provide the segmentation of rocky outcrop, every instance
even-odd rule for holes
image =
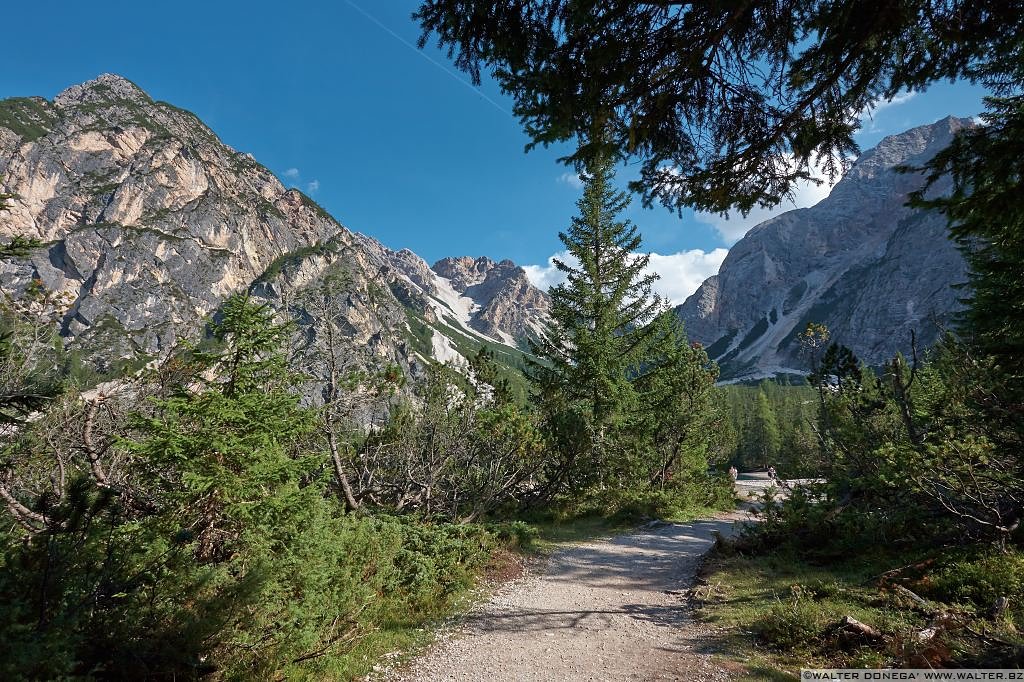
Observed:
[[[878,365],[898,351],[908,352],[912,330],[922,346],[932,343],[949,324],[963,294],[953,287],[967,280],[965,261],[947,236],[945,217],[905,207],[908,193],[922,186],[921,175],[896,172],[897,165],[920,166],[949,143],[956,131],[972,122],[951,117],[886,138],[859,158],[827,197],[813,207],[786,212],[755,227],[730,250],[718,273],[707,281],[677,309],[691,338],[705,344],[722,366],[725,378],[754,378],[804,370],[796,338],[809,322],[825,323],[831,331],[833,339],[851,348],[866,363]]]
[[[49,102],[39,99],[3,101],[0,123],[0,175],[3,191],[14,195],[10,210],[0,213],[0,235],[35,237],[47,245],[27,260],[0,265],[0,285],[16,296],[35,280],[49,291],[65,294],[72,302],[63,316],[62,334],[80,344],[103,330],[117,345],[105,344],[106,362],[161,352],[189,332],[229,294],[244,289],[285,254],[342,236],[342,228],[297,191],[285,189],[273,174],[246,155],[230,149],[193,115],[152,99],[125,78],[106,75],[68,89]]]
[[[453,289],[475,303],[469,322],[473,328],[490,336],[501,338],[508,343],[522,343],[526,339],[543,332],[551,302],[547,294],[533,286],[528,280],[525,270],[508,259],[496,263],[488,258],[459,257],[442,259],[432,266],[433,271],[450,282]]]

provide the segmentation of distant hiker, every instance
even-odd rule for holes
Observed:
[[[774,466],[770,466],[767,471],[769,480],[773,482],[777,481],[777,475],[776,470]]]
[[[738,469],[734,466],[730,466],[728,470],[729,475],[732,481],[736,482],[738,475]]]

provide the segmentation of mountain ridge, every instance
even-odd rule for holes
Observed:
[[[921,174],[896,172],[899,165],[918,167],[947,145],[957,130],[974,124],[969,120],[950,117],[887,137],[859,157],[827,197],[814,206],[786,212],[757,225],[733,246],[718,271],[676,309],[692,339],[707,345],[710,355],[721,364],[725,380],[757,379],[780,374],[803,374],[806,370],[795,338],[811,321],[828,325],[833,339],[851,348],[863,361],[877,366],[899,351],[909,351],[912,330],[923,346],[935,341],[961,307],[954,286],[966,281],[966,263],[946,234],[945,217],[905,207],[908,193],[924,185]],[[934,191],[944,191],[949,183],[941,181]]]
[[[33,236],[45,244],[26,257],[0,261],[0,286],[17,299],[39,291],[71,301],[61,314],[60,333],[89,362],[104,371],[162,356],[183,336],[195,335],[228,294],[248,291],[298,320],[308,350],[305,362],[315,370],[316,324],[308,306],[329,281],[345,281],[332,321],[345,331],[355,367],[395,363],[415,378],[433,361],[463,363],[481,347],[497,348],[503,362],[519,366],[527,339],[543,333],[551,302],[512,261],[468,256],[444,257],[431,265],[407,249],[392,250],[370,236],[349,230],[298,189],[289,188],[250,155],[229,148],[194,114],[154,99],[120,76],[108,75],[67,88],[50,101],[36,97],[0,100],[0,191],[14,195],[10,210],[0,213],[0,237]],[[951,285],[967,280],[965,263],[945,234],[945,219],[904,207],[907,193],[921,186],[920,175],[895,173],[897,164],[921,165],[971,121],[949,117],[887,138],[860,156],[826,199],[815,206],[784,213],[758,225],[733,246],[718,272],[676,309],[693,340],[703,343],[729,380],[803,371],[795,337],[809,320],[828,324],[834,337],[874,365],[907,346],[912,328],[924,344],[933,341],[960,306]]]
[[[0,212],[0,237],[37,237],[44,245],[25,257],[0,260],[0,287],[17,300],[39,292],[71,302],[60,314],[60,335],[101,372],[136,365],[166,354],[180,338],[200,334],[203,322],[229,294],[249,292],[299,321],[298,336],[307,349],[304,369],[323,374],[314,357],[318,329],[310,308],[329,281],[340,287],[331,303],[333,323],[344,330],[354,368],[396,363],[415,379],[432,361],[460,362],[484,345],[508,346],[509,362],[517,362],[517,328],[502,326],[501,316],[488,316],[484,331],[463,323],[463,304],[447,310],[461,295],[411,251],[393,251],[373,238],[347,229],[307,196],[282,182],[251,156],[228,147],[194,114],[151,98],[141,88],[119,76],[108,74],[65,89],[50,102],[39,97],[0,100],[0,191],[13,195],[10,210]],[[514,312],[514,296],[504,303],[509,320],[543,314],[543,310]],[[488,299],[467,304],[485,310],[504,290],[498,279]]]

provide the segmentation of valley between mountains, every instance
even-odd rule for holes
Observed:
[[[827,198],[757,224],[731,247],[719,270],[674,308],[655,294],[656,275],[639,226],[620,218],[631,200],[618,173],[629,153],[607,149],[604,129],[565,184],[574,187],[577,211],[560,233],[563,282],[542,291],[534,270],[497,255],[450,255],[430,264],[410,249],[375,238],[373,225],[347,226],[248,154],[227,146],[205,122],[118,75],[106,74],[45,97],[0,99],[0,529],[0,678],[16,680],[791,680],[801,667],[926,668],[1024,665],[1023,441],[1017,257],[1014,238],[988,238],[1004,219],[967,212],[966,227],[950,227],[950,214],[978,199],[943,162],[982,146],[997,124],[949,116],[886,137],[848,162]],[[1024,156],[1018,154],[984,178],[994,207],[1017,206],[1003,171]],[[717,186],[704,198],[743,204]]]
[[[287,188],[256,159],[227,147],[195,115],[151,98],[124,77],[105,75],[61,92],[52,102],[33,96],[0,102],[0,188],[13,196],[10,210],[0,213],[0,236],[34,236],[47,246],[25,258],[5,258],[0,264],[0,286],[17,298],[38,288],[69,303],[59,318],[61,335],[89,364],[107,375],[163,356],[179,337],[195,336],[203,320],[228,294],[245,291],[291,314],[307,347],[315,346],[317,332],[309,305],[328,279],[335,284],[331,314],[344,329],[353,367],[392,362],[418,377],[427,361],[462,362],[484,347],[495,350],[500,363],[521,368],[528,340],[544,333],[550,301],[515,263],[480,257],[447,257],[431,266],[409,250],[392,250],[369,236],[344,228],[300,190]],[[960,306],[954,286],[967,281],[964,260],[945,234],[942,216],[916,213],[903,206],[908,193],[921,185],[920,176],[899,174],[895,167],[924,163],[970,121],[949,118],[887,138],[863,155],[820,205],[788,212],[754,228],[732,248],[721,269],[676,309],[690,338],[705,345],[727,381],[803,373],[796,337],[809,321],[824,323],[861,358],[873,364],[909,347],[911,330],[924,348],[940,336]],[[311,353],[300,353],[300,364],[318,380],[307,390],[315,394],[324,374]]]

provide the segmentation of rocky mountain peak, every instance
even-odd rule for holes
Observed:
[[[69,87],[56,96],[53,103],[58,108],[69,109],[86,105],[100,105],[118,101],[123,101],[146,105],[154,101],[140,88],[136,84],[121,76],[107,73],[103,74],[92,80]]]
[[[497,263],[488,257],[447,257],[438,261],[432,267],[433,271],[448,281],[456,292],[473,300],[477,307],[469,323],[476,329],[486,334],[509,341],[537,335],[543,329],[550,302],[548,296],[530,283],[524,270],[508,258]]]
[[[504,260],[498,263],[487,257],[475,257],[463,256],[445,258],[438,261],[432,266],[432,270],[440,276],[448,280],[455,291],[473,298],[481,305],[486,305],[500,289],[521,278],[525,278],[525,271],[510,260]]]
[[[429,294],[435,293],[434,273],[425,260],[406,247],[396,252],[392,252],[391,262],[393,266],[407,276],[410,280]]]
[[[108,74],[66,89],[51,102],[34,96],[0,100],[0,193],[13,195],[8,210],[0,212],[0,238],[31,235],[44,244],[26,257],[0,259],[0,289],[14,299],[43,295],[59,303],[59,333],[88,366],[114,375],[166,354],[180,338],[201,335],[204,321],[231,294],[247,291],[296,320],[295,360],[311,379],[306,398],[316,401],[321,393],[316,377],[324,377],[323,324],[330,322],[349,368],[401,365],[414,380],[431,361],[462,363],[485,344],[511,364],[520,363],[522,337],[543,325],[544,295],[529,287],[524,272],[508,260],[498,264],[486,258],[453,259],[451,272],[460,290],[410,250],[392,251],[368,236],[349,232],[300,191],[289,189],[256,160],[225,145],[192,113],[153,99],[127,79]]]
[[[900,165],[916,166],[925,163],[950,143],[957,132],[963,128],[976,125],[972,120],[948,116],[934,123],[916,127],[900,133],[884,137],[875,147],[863,153],[855,162],[845,177],[852,179],[870,179],[883,175]]]
[[[266,168],[220,142],[192,113],[154,101],[128,79],[105,74],[92,81],[66,89],[52,102],[26,98],[0,101],[0,191],[14,195],[9,210],[0,213],[0,236],[36,236],[48,246],[27,261],[0,263],[0,283],[8,293],[19,294],[33,281],[73,302],[60,322],[67,341],[107,350],[113,362],[161,352],[218,305],[225,295],[243,289],[288,253],[320,244],[344,232],[340,225],[298,192],[288,192]],[[88,339],[101,334],[111,339],[93,344]]]
[[[884,138],[876,147],[863,153],[825,199],[812,207],[786,212],[756,226],[731,248],[719,271],[677,308],[691,338],[704,344],[722,367],[725,378],[752,378],[804,371],[796,337],[811,322],[826,324],[834,340],[851,348],[865,363],[881,364],[898,351],[906,351],[913,331],[922,345],[932,343],[960,305],[954,285],[967,281],[964,260],[948,237],[944,216],[906,207],[907,194],[923,186],[921,174],[897,172],[898,165],[921,166],[950,142],[958,130],[975,124],[968,119],[948,118]],[[934,189],[940,192],[946,187],[941,181]]]
[[[489,272],[495,265],[494,261],[485,256],[475,258],[468,256],[442,258],[432,266],[432,270],[443,277],[449,279],[456,290],[462,292],[469,287],[483,282],[487,277]]]

